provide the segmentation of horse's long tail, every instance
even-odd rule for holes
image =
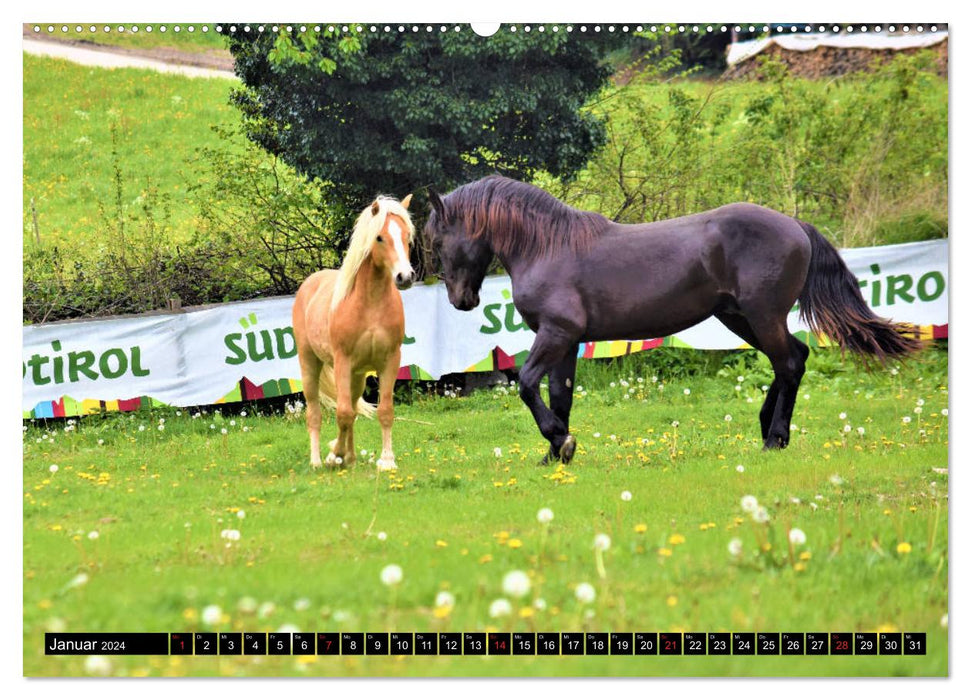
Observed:
[[[812,250],[810,264],[806,282],[798,299],[801,319],[817,334],[825,335],[834,341],[843,349],[862,356],[874,356],[882,365],[892,358],[905,356],[920,349],[923,343],[913,336],[917,328],[909,324],[893,322],[875,315],[864,300],[856,278],[850,271],[832,244],[813,225],[798,221],[810,239]]]
[[[319,398],[321,403],[331,410],[336,410],[337,402],[337,392],[335,374],[333,366],[325,363],[321,371],[319,381]],[[367,418],[373,418],[377,409],[362,397],[357,400],[356,409],[357,414]]]

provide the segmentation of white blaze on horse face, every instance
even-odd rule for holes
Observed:
[[[389,217],[387,228],[388,233],[392,240],[397,258],[392,270],[392,276],[396,276],[399,274],[406,277],[412,275],[413,271],[410,263],[409,258],[404,249],[403,240],[403,231],[401,227],[395,219]]]

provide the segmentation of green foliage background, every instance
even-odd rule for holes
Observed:
[[[424,58],[432,73],[396,63],[395,45],[379,34],[369,45],[385,68],[368,75],[367,46],[324,37],[311,47],[292,41],[257,47],[244,42],[237,48],[268,83],[264,93],[276,108],[283,108],[282,66],[302,80],[345,70],[361,96],[378,81],[379,99],[369,101],[409,127],[361,146],[369,156],[308,178],[282,156],[273,155],[246,138],[263,124],[268,145],[280,138],[255,111],[245,118],[230,103],[231,97],[255,109],[254,96],[230,80],[186,78],[130,69],[98,70],[47,58],[24,56],[24,321],[33,322],[159,309],[177,295],[185,306],[293,292],[309,271],[338,265],[350,230],[346,219],[380,191],[400,196],[428,184],[442,190],[502,164],[574,205],[632,223],[676,216],[735,201],[753,201],[808,220],[840,246],[875,245],[948,235],[948,84],[936,75],[930,55],[902,55],[870,72],[822,81],[794,79],[779,64],[765,63],[759,81],[728,82],[684,73],[679,54],[639,37],[611,54],[617,78],[581,103],[556,103],[575,112],[576,128],[562,134],[542,129],[500,154],[498,141],[476,150],[436,137],[435,123],[453,129],[466,145],[499,127],[495,100],[509,100],[514,113],[525,113],[549,91],[540,80],[531,91],[494,90],[493,101],[461,103],[453,98],[467,88],[476,71],[465,68],[446,86],[445,49]],[[539,60],[521,48],[540,39],[504,34],[464,62]],[[578,50],[587,68],[582,89],[596,85],[604,69],[589,70],[591,49],[547,35],[542,56],[555,55],[559,71]],[[452,58],[472,49],[452,34],[404,41],[400,54],[423,53],[439,41]],[[380,171],[381,150],[396,139],[409,149],[407,177]],[[347,138],[362,138],[386,128],[386,115],[370,116],[358,110],[349,113],[371,127]],[[310,150],[319,146],[309,131],[299,167],[311,169]],[[354,177],[346,199],[327,177]],[[433,113],[428,130],[417,124]],[[327,149],[348,144],[324,140]],[[586,162],[574,177],[563,175]]]

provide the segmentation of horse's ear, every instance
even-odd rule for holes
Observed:
[[[403,208],[408,209],[412,198],[412,194],[408,193],[400,202]]]
[[[380,207],[379,203],[377,199],[375,199],[371,206],[371,212],[373,216],[375,216],[379,213],[380,209]]]
[[[434,210],[441,218],[445,219],[445,209],[444,204],[439,194],[433,189],[429,188],[428,191],[429,200]]]

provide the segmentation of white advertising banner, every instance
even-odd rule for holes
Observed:
[[[298,393],[300,375],[291,323],[292,297],[277,297],[165,314],[24,326],[23,331],[23,413],[25,418],[59,417],[111,410],[130,410],[151,402],[185,407]],[[400,379],[433,379],[448,373],[497,369],[519,366],[534,337],[513,306],[509,277],[499,276],[485,279],[477,309],[463,313],[451,307],[443,284],[419,285],[403,293],[406,321]],[[948,241],[934,241],[842,251],[843,257],[860,282],[863,296],[877,314],[921,326],[924,337],[945,337],[948,320]],[[702,349],[728,349],[745,347],[743,342],[714,319],[710,319],[667,339],[626,339],[616,342],[582,344],[581,357],[609,357],[667,344]],[[805,330],[794,310],[788,324],[794,333]]]

